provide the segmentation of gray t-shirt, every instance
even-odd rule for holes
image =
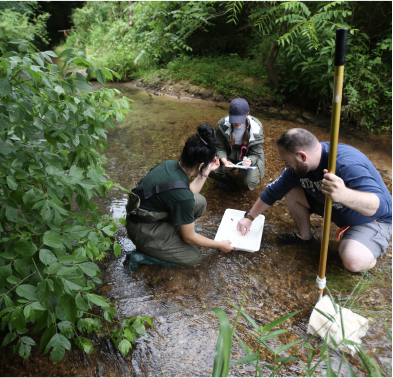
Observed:
[[[235,144],[238,145],[242,145],[242,140],[244,133],[246,129],[246,124],[245,124],[239,129],[233,127],[233,135],[235,139]]]

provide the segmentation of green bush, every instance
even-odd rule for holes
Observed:
[[[9,50],[12,50],[12,46],[8,42],[18,39],[24,39],[32,42],[37,36],[46,43],[48,43],[47,37],[46,24],[47,19],[50,17],[49,13],[44,13],[37,16],[32,19],[31,18],[33,12],[26,10],[20,12],[10,9],[0,9],[0,51],[3,53]],[[29,47],[26,44],[26,49]]]
[[[252,97],[254,98],[263,97],[271,94],[270,88],[261,80],[267,75],[263,66],[250,59],[242,59],[236,54],[215,57],[191,57],[183,55],[169,63],[165,72],[169,72],[169,76],[163,76],[163,79],[172,79],[178,81],[187,80],[192,84],[213,88],[215,92],[226,96],[230,96],[235,94],[240,97]],[[258,84],[251,86],[245,80],[250,77],[256,79]]]
[[[58,363],[71,346],[69,339],[73,339],[80,348],[89,353],[93,350],[92,342],[84,334],[102,329],[101,316],[90,312],[95,304],[99,307],[104,320],[111,322],[116,312],[107,300],[95,294],[96,284],[100,284],[100,270],[94,261],[102,258],[109,249],[118,257],[122,250],[113,237],[118,224],[108,216],[101,216],[92,198],[97,195],[106,196],[106,191],[112,189],[115,184],[107,180],[104,168],[105,157],[97,151],[106,147],[106,126],[114,128],[113,117],[120,122],[129,107],[128,98],[114,99],[115,90],[104,88],[93,92],[88,79],[94,74],[102,84],[118,74],[99,66],[98,62],[70,48],[62,53],[61,58],[66,62],[62,68],[52,62],[51,57],[57,57],[52,51],[29,54],[6,53],[0,59],[0,290],[0,309],[1,329],[9,331],[1,346],[17,340],[13,350],[27,359],[35,341],[26,335],[34,326],[34,331],[44,330],[39,347],[47,353],[52,347],[51,358]],[[151,323],[148,317],[124,319],[116,318],[116,328],[110,336],[119,350],[126,354],[134,338],[144,333],[144,321]],[[69,70],[70,65],[87,68],[87,77]]]
[[[383,61],[381,48],[368,52],[368,36],[363,33],[354,36],[350,34],[348,36],[344,74],[343,96],[342,107],[343,117],[348,121],[372,131],[374,128],[385,129],[391,128],[392,112],[391,67]],[[298,43],[287,46],[278,60],[279,71],[282,78],[282,89],[288,98],[301,96],[304,104],[310,102],[324,112],[328,112],[330,108],[334,77],[334,63],[335,41],[334,31],[327,28],[322,33],[319,40],[320,44],[316,50],[307,48],[306,41],[298,40]],[[386,54],[391,53],[391,38],[383,46]]]

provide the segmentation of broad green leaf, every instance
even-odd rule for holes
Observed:
[[[52,346],[53,348],[51,355],[52,359],[56,362],[59,363],[64,356],[65,354],[65,350],[71,350],[71,345],[69,341],[61,334],[56,333],[50,340],[45,349],[45,353],[47,353]]]
[[[59,262],[61,262],[63,264],[77,264],[82,263],[87,260],[87,257],[81,256],[74,256],[74,254],[70,255],[68,255],[59,257]]]
[[[108,69],[103,68],[102,70],[105,75],[107,79],[112,80],[113,78],[112,74],[111,73]]]
[[[138,334],[142,336],[146,334],[146,330],[143,321],[141,319],[137,319],[132,325],[132,327]]]
[[[105,309],[105,308],[109,307],[109,301],[108,301],[102,297],[95,294],[87,294],[86,296],[92,303],[97,305]]]
[[[77,346],[86,353],[89,354],[93,352],[94,350],[93,344],[91,340],[80,336],[75,339],[74,340]]]
[[[119,257],[120,256],[122,252],[121,247],[118,243],[115,243],[114,246],[114,251],[115,257]]]
[[[41,249],[39,252],[39,258],[45,265],[49,265],[48,266],[57,262],[57,257],[49,250],[45,249]]]
[[[40,342],[39,350],[44,350],[48,344],[49,342],[56,333],[56,330],[55,325],[50,325],[45,331],[42,336]]]
[[[5,279],[11,275],[12,275],[12,268],[10,264],[8,264],[1,267],[0,268],[0,284],[2,280],[5,281]],[[2,284],[1,286],[3,286]]]
[[[72,323],[73,323],[76,317],[77,312],[77,308],[75,302],[75,300],[73,296],[68,294],[66,294],[61,297],[59,302],[58,305],[61,309],[62,313],[66,320]]]
[[[7,206],[5,211],[5,215],[8,220],[12,222],[17,223],[19,218],[17,213],[16,212],[12,207],[8,206]]]
[[[68,274],[61,277],[62,282],[66,291],[70,293],[75,290],[81,290],[85,285],[85,281],[78,275],[74,273],[70,274]]]
[[[86,68],[93,67],[93,65],[85,59],[81,57],[74,58],[72,62],[76,65],[82,66]]]
[[[18,352],[21,357],[27,360],[29,360],[28,359],[30,355],[31,349],[31,345],[23,342],[24,337],[23,336],[20,340],[20,347]],[[27,338],[31,340],[33,339]]]
[[[29,338],[31,337],[23,336],[21,339],[22,342],[28,345],[34,346],[35,344],[36,346],[36,342],[33,339]]]
[[[54,231],[46,231],[43,237],[43,243],[51,247],[55,248],[59,248],[63,245],[61,239],[61,235]]]
[[[19,285],[16,289],[16,293],[20,296],[29,300],[33,300],[32,301],[40,299],[36,293],[36,287],[32,285],[26,284],[21,284],[23,285]]]
[[[84,318],[79,320],[78,321],[77,326],[78,330],[82,333],[89,333],[93,331],[95,329],[101,329],[101,324],[97,318],[94,319],[90,318]]]
[[[63,335],[69,339],[74,336],[74,332],[73,323],[72,323],[68,321],[63,321],[57,324],[57,325],[62,335]]]
[[[44,270],[45,273],[51,275],[56,273],[62,268],[62,264],[60,263],[53,263],[50,265],[45,269]]]
[[[100,271],[99,267],[94,263],[92,262],[87,262],[79,264],[78,263],[79,268],[86,274],[91,277],[96,276]]]
[[[93,253],[98,257],[100,253],[98,249],[90,239],[88,242],[88,246]]]
[[[20,280],[22,279],[15,277],[17,276],[12,275],[6,278],[7,282],[13,285],[17,284],[22,281]]]
[[[127,339],[123,339],[119,344],[118,347],[119,351],[121,351],[122,352],[124,356],[126,356],[131,348],[131,344]]]
[[[73,80],[73,82],[78,90],[82,92],[82,91],[91,92],[92,90],[91,86],[85,81],[79,80]]]
[[[82,294],[78,293],[75,298],[75,302],[78,308],[83,311],[87,311],[89,310],[89,306],[88,305],[81,296],[81,295]]]
[[[122,218],[119,218],[119,222],[124,226],[126,226],[127,222],[126,219]]]
[[[5,96],[10,95],[12,90],[8,77],[2,77],[4,78],[0,79],[0,95]]]
[[[106,76],[102,69],[97,69],[96,72],[96,76],[98,81],[103,85],[104,85],[106,80]]]
[[[125,328],[124,333],[125,336],[131,343],[134,342],[134,338],[133,334],[129,328]]]
[[[76,226],[73,226],[69,229],[66,231],[68,232],[72,234],[72,235],[75,239],[79,239],[85,236],[89,231],[89,229],[87,227],[78,225],[74,225]]]
[[[21,309],[17,309],[11,313],[10,319],[11,323],[15,329],[19,330],[25,328],[26,324],[25,318],[22,310]]]
[[[5,156],[6,156],[14,151],[14,148],[11,147],[7,145],[0,145],[0,154],[4,155]]]
[[[16,243],[15,247],[15,251],[19,253],[23,256],[26,257],[30,257],[34,255],[37,251],[37,246],[33,243],[29,241],[21,239]]]
[[[58,57],[56,53],[52,51],[45,51],[46,54],[52,57],[56,57],[54,58]]]
[[[16,259],[15,261],[14,259],[14,267],[17,272],[23,277],[25,277],[29,275],[31,270],[30,269],[26,263],[25,260],[20,259]]]
[[[12,190],[16,190],[18,187],[18,185],[13,177],[9,176],[7,176],[7,184]]]
[[[5,337],[1,345],[1,347],[3,347],[7,345],[16,339],[17,335],[17,334],[13,332],[9,332]]]
[[[66,49],[60,53],[59,57],[67,57],[71,55],[72,53],[73,55],[74,50],[73,48],[70,48]]]

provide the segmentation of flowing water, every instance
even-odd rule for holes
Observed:
[[[6,375],[128,376],[211,376],[219,322],[210,308],[217,307],[224,309],[233,324],[235,312],[225,298],[238,306],[244,293],[248,293],[243,308],[260,324],[265,324],[296,310],[304,310],[280,326],[291,330],[270,343],[273,348],[307,337],[307,327],[311,310],[317,299],[316,276],[318,272],[320,245],[304,249],[294,246],[279,247],[274,240],[278,234],[292,231],[295,227],[283,199],[267,210],[261,247],[258,252],[252,253],[238,251],[225,254],[213,249],[201,248],[205,261],[195,268],[175,269],[158,266],[141,266],[136,273],[131,273],[122,265],[125,258],[124,251],[134,249],[132,242],[128,240],[124,228],[120,228],[117,236],[124,252],[119,259],[109,254],[102,265],[103,283],[99,293],[114,302],[120,316],[152,315],[154,326],[145,337],[138,339],[131,353],[126,358],[114,348],[108,337],[94,337],[96,353],[89,356],[74,348],[56,368],[43,354],[33,354],[29,364],[23,363],[18,356],[12,357],[14,366],[0,371]],[[117,125],[115,130],[109,132],[106,170],[111,180],[129,189],[156,164],[167,159],[178,159],[187,137],[195,132],[200,123],[209,123],[214,127],[218,120],[227,114],[228,103],[212,102],[164,96],[157,96],[126,83],[113,85],[134,101],[125,122]],[[314,133],[320,141],[329,141],[329,120],[309,117],[312,121],[303,124],[298,109],[285,110],[286,115],[274,109],[252,107],[250,113],[262,121],[265,139],[266,173],[260,185],[251,193],[230,187],[221,190],[215,181],[208,179],[201,193],[206,197],[208,204],[207,213],[196,222],[203,235],[213,239],[226,208],[245,210],[250,208],[267,185],[277,177],[283,168],[273,143],[285,130],[295,127],[303,127]],[[344,303],[358,284],[364,287],[352,310],[370,319],[370,329],[363,341],[370,353],[376,353],[377,364],[382,367],[391,362],[391,346],[383,324],[391,324],[391,246],[373,271],[372,281],[365,281],[345,273],[338,255],[338,243],[333,240],[336,227],[332,225],[326,276],[328,288]],[[343,126],[340,135],[340,142],[352,145],[366,154],[381,173],[391,191],[391,136],[372,136],[360,133]],[[100,211],[116,217],[123,217],[127,198],[126,194],[117,189],[109,197],[98,200]],[[251,326],[241,318],[237,330],[239,336],[255,351],[256,345],[247,331]],[[249,364],[231,367],[229,375],[238,376],[255,375],[255,369]],[[280,376],[296,376],[303,372],[297,361],[283,368]],[[322,232],[322,218],[313,215],[311,221],[314,235],[320,240]],[[232,362],[245,356],[238,343],[234,341]],[[262,360],[271,362],[270,354],[262,348]],[[306,350],[302,348],[298,354],[306,362]],[[333,352],[333,364],[337,366],[339,359]],[[358,366],[357,360],[349,358],[354,368]],[[263,367],[263,374],[268,375],[270,371]]]

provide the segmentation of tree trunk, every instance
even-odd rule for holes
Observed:
[[[277,42],[276,40],[273,44],[272,48],[267,57],[264,63],[264,65],[266,69],[269,81],[272,89],[276,92],[279,90],[280,86],[279,79],[275,71],[274,64],[280,47]]]
[[[130,7],[129,18],[129,26],[132,26],[133,24],[133,19],[132,21],[133,15],[133,11],[132,7],[133,1],[130,1],[128,2]]]

